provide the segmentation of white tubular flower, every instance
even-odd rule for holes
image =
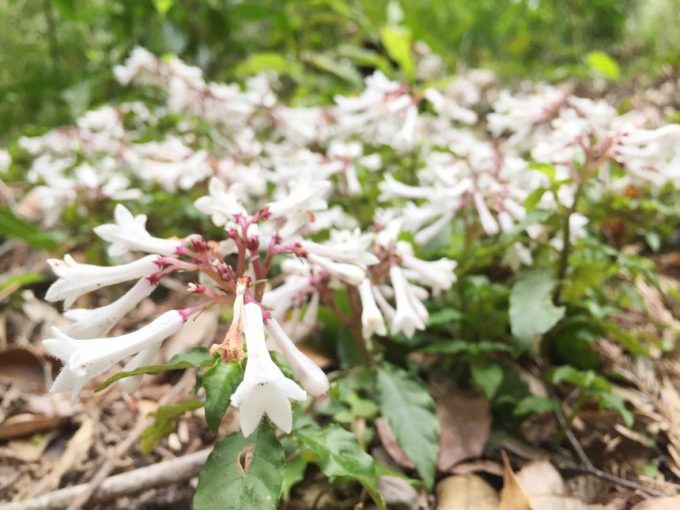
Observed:
[[[210,215],[213,222],[216,226],[223,226],[232,221],[235,214],[248,215],[246,210],[241,203],[239,198],[244,192],[243,186],[237,183],[232,184],[228,190],[224,183],[213,176],[209,183],[209,195],[198,198],[194,204],[197,209],[205,214]]]
[[[105,224],[94,228],[95,233],[102,239],[111,243],[108,252],[110,256],[119,256],[125,254],[129,251],[139,251],[169,256],[175,254],[184,245],[180,240],[163,239],[151,236],[145,228],[147,217],[143,215],[133,216],[125,206],[118,204],[114,212],[115,224]]]
[[[290,364],[296,377],[300,382],[302,387],[312,396],[317,397],[327,392],[329,385],[328,378],[321,368],[298,349],[282,328],[275,318],[271,317],[266,325],[266,329],[270,334],[276,345],[286,358]]]
[[[76,339],[94,338],[101,337],[108,333],[113,326],[125,315],[138,305],[140,301],[151,294],[157,286],[144,276],[132,288],[117,300],[107,305],[93,309],[72,309],[65,312],[64,317],[76,321],[64,330],[64,334]]]
[[[351,285],[359,285],[365,276],[365,270],[356,265],[332,261],[328,258],[317,255],[313,253],[308,253],[307,258],[310,262],[317,265],[332,275]]]
[[[480,194],[475,192],[473,196],[474,203],[478,213],[480,222],[487,235],[493,236],[499,233],[499,225],[492,215],[482,197]]]
[[[255,430],[265,413],[277,427],[288,434],[292,428],[292,412],[290,400],[302,401],[306,399],[306,393],[298,384],[284,376],[280,369],[272,360],[266,347],[262,311],[258,304],[252,302],[245,305],[244,310],[244,331],[248,351],[246,368],[243,380],[231,397],[231,403],[239,409],[241,429],[244,436],[248,436]]]
[[[160,349],[161,343],[159,342],[141,351],[136,355],[123,367],[123,371],[130,371],[152,364],[153,359]],[[137,375],[124,378],[118,381],[118,384],[122,390],[128,393],[132,393],[141,385],[144,375],[142,374]]]
[[[436,261],[427,261],[419,259],[409,254],[403,254],[401,257],[403,266],[414,273],[415,278],[411,278],[420,282],[433,289],[433,291],[438,292],[449,289],[456,280],[455,269],[457,265],[455,261],[443,258]]]
[[[291,184],[288,196],[276,201],[269,203],[267,207],[273,218],[292,216],[302,211],[313,211],[327,209],[327,203],[325,198],[331,188],[331,183],[326,180],[313,182],[302,181]]]
[[[416,330],[421,330],[425,329],[424,319],[421,317],[422,311],[415,308],[413,303],[417,298],[413,296],[408,283],[401,269],[395,265],[390,268],[390,278],[395,294],[396,308],[396,312],[391,322],[391,327],[392,335],[402,331],[409,338],[413,336]]]
[[[63,300],[65,309],[70,308],[77,298],[85,294],[100,288],[151,275],[160,268],[156,263],[158,256],[154,255],[149,255],[130,263],[116,266],[106,267],[78,263],[69,255],[65,255],[64,260],[52,259],[48,260],[50,267],[59,278],[48,290],[45,297],[47,301],[53,302]]]
[[[326,243],[322,244],[311,241],[301,241],[301,245],[307,252],[327,258],[337,262],[352,264],[364,267],[376,264],[380,261],[374,254],[370,252],[370,247],[373,241],[373,235],[369,234],[361,234],[359,230],[355,230],[354,232],[342,231],[336,231],[332,232],[330,241]]]
[[[98,338],[87,340],[77,340],[63,333],[58,328],[53,328],[54,337],[43,341],[44,348],[52,355],[63,361],[64,367],[52,385],[50,392],[58,392],[71,391],[72,401],[76,398],[83,386],[92,378],[104,372],[115,364],[146,349],[156,348],[167,338],[178,331],[185,321],[184,315],[175,309],[164,313],[149,324],[134,332],[111,338]]]
[[[361,283],[359,287],[359,292],[362,305],[362,313],[361,317],[362,323],[362,336],[366,339],[370,339],[374,333],[385,337],[387,333],[383,317],[377,305],[375,300],[371,281],[366,277]]]

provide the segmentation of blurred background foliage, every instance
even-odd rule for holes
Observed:
[[[387,0],[0,0],[0,143],[21,132],[35,133],[73,120],[91,106],[129,93],[115,83],[111,70],[136,46],[143,46],[155,53],[171,53],[202,67],[210,78],[233,81],[269,68],[288,76],[292,97],[321,100],[359,86],[362,75],[376,68],[391,69],[385,38],[395,35],[385,28],[398,27],[400,37],[426,42],[451,71],[458,66],[494,68],[508,82],[527,77],[551,80],[586,77],[594,64],[611,79],[618,78],[618,61],[625,76],[649,80],[665,67],[676,69],[680,52],[680,0]]]

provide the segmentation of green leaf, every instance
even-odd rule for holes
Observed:
[[[565,307],[556,307],[552,302],[551,296],[554,284],[553,280],[545,271],[535,270],[520,273],[517,280],[512,289],[510,297],[510,321],[512,334],[518,342],[518,347],[523,350],[529,346],[535,337],[548,331],[565,315]]]
[[[45,250],[53,250],[57,245],[62,236],[54,232],[44,232],[40,230],[32,224],[18,217],[7,207],[0,207],[0,234],[7,237],[21,240],[38,249]]]
[[[618,64],[611,56],[604,52],[600,51],[591,51],[586,56],[586,64],[594,71],[608,79],[615,81],[620,77],[620,69]]]
[[[197,409],[203,406],[203,403],[195,399],[191,399],[178,404],[160,406],[154,413],[151,413],[155,419],[154,423],[143,431],[140,437],[140,449],[145,455],[150,453],[163,437],[171,433],[175,427],[175,418],[189,411]]]
[[[301,70],[299,65],[282,55],[274,52],[262,52],[249,55],[247,59],[237,65],[234,71],[237,77],[243,78],[261,73],[265,71],[272,71],[281,74],[299,74]]]
[[[398,26],[388,26],[381,27],[380,34],[381,40],[388,54],[399,66],[407,78],[411,79],[415,76],[414,69],[414,62],[411,49],[412,39],[412,35],[410,30],[406,28]]]
[[[496,351],[507,352],[513,351],[509,345],[498,342],[487,341],[477,342],[455,339],[453,340],[446,340],[434,342],[421,350],[423,352],[441,354],[468,354],[472,356],[476,356]]]
[[[225,411],[229,405],[231,396],[243,377],[243,370],[239,363],[233,361],[227,364],[221,362],[211,368],[202,376],[201,380],[206,392],[205,408],[207,424],[212,431],[216,432],[219,426]]]
[[[240,432],[229,435],[219,441],[211,453],[200,475],[193,505],[193,510],[240,510],[244,509],[273,510],[277,508],[282,492],[285,470],[285,452],[272,429],[261,425],[253,434],[246,438]]]
[[[503,380],[503,371],[501,366],[497,364],[473,364],[471,368],[472,376],[475,382],[482,390],[487,399],[490,400],[495,396]]]
[[[304,479],[305,471],[309,463],[309,460],[303,456],[299,455],[287,461],[286,464],[283,488],[283,499],[288,501],[290,494],[292,487]]]
[[[459,321],[463,319],[464,315],[460,310],[453,308],[446,308],[431,312],[428,319],[427,324],[428,327],[449,325],[450,323]]]
[[[513,412],[514,416],[524,416],[529,414],[553,411],[558,411],[558,404],[553,400],[548,398],[536,396],[530,396],[524,398],[518,402]]]
[[[607,392],[611,390],[611,384],[609,381],[592,370],[580,370],[568,365],[564,365],[554,369],[551,376],[551,380],[553,384],[558,384],[561,382],[566,382],[585,390],[594,390]]]
[[[439,424],[435,411],[434,403],[430,395],[420,379],[399,368],[387,364],[378,371],[377,384],[380,397],[381,414],[387,419],[398,441],[399,445],[404,452],[414,463],[416,468],[427,488],[431,489],[433,485],[439,448]]]
[[[159,14],[164,15],[172,8],[174,4],[174,0],[152,0],[156,10]]]
[[[1,291],[13,285],[17,285],[20,287],[34,283],[40,282],[44,280],[45,276],[40,273],[24,273],[9,277],[4,280],[0,283],[0,291]]]
[[[151,365],[128,371],[122,371],[113,375],[99,385],[95,390],[97,392],[102,391],[118,380],[128,377],[145,374],[153,375],[167,371],[194,368],[206,367],[212,365],[214,362],[207,349],[200,347],[193,347],[184,352],[174,356],[166,364],[160,365]]]
[[[314,453],[323,472],[329,478],[339,477],[357,480],[368,492],[379,508],[384,509],[385,505],[384,501],[378,490],[376,469],[373,458],[361,448],[355,436],[351,433],[336,425],[332,425],[322,428],[309,426],[296,429],[294,433],[297,439]]]

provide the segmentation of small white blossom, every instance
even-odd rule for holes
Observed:
[[[324,372],[310,359],[299,350],[285,332],[275,318],[271,317],[266,324],[266,328],[277,347],[284,355],[290,364],[297,379],[300,383],[303,389],[307,391],[311,396],[317,397],[327,392],[329,385],[328,379]]]
[[[64,260],[52,259],[47,261],[59,279],[51,285],[46,294],[45,299],[52,302],[63,300],[65,309],[70,308],[77,298],[86,293],[108,286],[149,276],[160,268],[157,264],[158,256],[154,255],[149,255],[130,263],[109,267],[78,263],[69,255],[65,255]]]
[[[117,363],[146,349],[159,346],[166,338],[180,330],[186,318],[179,311],[173,310],[164,313],[149,324],[134,332],[117,337],[82,340],[75,339],[53,327],[53,333],[55,337],[43,341],[44,348],[52,355],[61,360],[65,365],[51,387],[50,392],[58,392],[71,391],[72,401],[76,398],[83,386],[92,378],[104,372]]]
[[[362,325],[362,334],[365,339],[370,339],[375,333],[384,337],[387,333],[384,320],[375,300],[372,282],[366,277],[359,286],[359,292],[362,305],[362,313],[361,317]]]
[[[133,287],[117,300],[107,305],[93,309],[71,309],[64,312],[65,317],[75,321],[65,329],[64,333],[73,338],[96,338],[105,335],[125,315],[137,306],[141,300],[150,295],[157,286],[144,276]]]
[[[111,243],[108,252],[110,256],[120,256],[132,251],[139,251],[167,256],[176,254],[184,244],[180,240],[162,239],[151,236],[146,229],[146,215],[133,216],[125,206],[118,204],[114,211],[115,224],[105,224],[94,228],[95,233],[101,238]]]
[[[254,431],[265,414],[280,429],[288,433],[292,428],[292,412],[290,400],[302,401],[306,399],[306,393],[298,384],[284,376],[280,369],[272,360],[267,349],[262,314],[262,310],[258,304],[252,302],[245,305],[244,309],[243,330],[246,339],[247,351],[247,361],[243,380],[231,397],[231,403],[239,409],[239,415],[241,430],[244,436],[248,436]]]

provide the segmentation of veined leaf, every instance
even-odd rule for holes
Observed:
[[[243,371],[239,363],[233,361],[227,364],[221,362],[208,370],[201,378],[202,384],[206,391],[205,411],[207,424],[212,431],[216,432],[224,414],[230,402],[230,398],[243,377]]]
[[[193,510],[240,510],[244,509],[273,510],[277,508],[282,492],[285,470],[285,455],[283,447],[276,437],[272,429],[262,425],[248,438],[239,433],[228,435],[219,441],[211,453],[199,477],[198,485],[193,502]]]
[[[377,383],[380,396],[380,403],[381,413],[389,422],[391,428],[397,438],[399,445],[404,452],[414,463],[418,472],[429,490],[433,487],[439,447],[440,431],[433,400],[421,381],[403,370],[390,365],[386,365],[378,371]]]
[[[303,445],[307,447],[316,455],[320,467],[324,474],[330,478],[338,477],[355,479],[363,485],[379,508],[384,509],[386,504],[378,491],[375,464],[373,458],[362,449],[353,434],[338,426],[332,425],[323,428],[319,428],[311,426],[303,427],[295,431],[295,435]]]
[[[525,349],[530,345],[535,336],[549,331],[565,314],[565,308],[555,306],[552,302],[551,296],[555,281],[544,271],[535,270],[520,273],[517,280],[512,289],[510,297],[510,317],[511,331],[517,341],[519,349]]]

